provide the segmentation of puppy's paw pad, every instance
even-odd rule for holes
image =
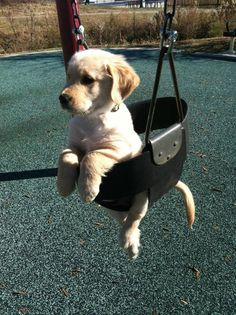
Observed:
[[[124,227],[124,228],[121,229],[120,238],[121,245],[125,250],[133,244],[139,244],[140,236],[140,230],[138,228],[132,229],[133,228],[128,229]]]
[[[135,259],[138,257],[140,244],[140,231],[137,227],[137,229],[123,229],[121,230],[120,241],[121,245],[124,249],[128,251],[129,256],[131,259]]]
[[[129,258],[130,260],[134,260],[138,258],[139,254],[139,249],[135,249],[132,247],[130,248],[128,248],[128,252]]]

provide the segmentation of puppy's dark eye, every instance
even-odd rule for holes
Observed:
[[[89,85],[93,83],[94,83],[95,80],[91,77],[89,76],[83,76],[81,80],[81,83],[84,85]]]

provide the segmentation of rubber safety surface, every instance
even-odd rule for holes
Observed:
[[[177,53],[175,59],[181,97],[188,103],[190,110],[190,143],[188,160],[185,164],[182,180],[190,186],[196,200],[196,222],[192,231],[188,230],[183,204],[178,192],[172,191],[155,203],[141,225],[141,238],[142,246],[140,256],[136,261],[129,261],[126,254],[120,248],[118,243],[119,229],[115,222],[106,216],[105,212],[95,204],[87,205],[83,204],[76,193],[64,200],[57,193],[55,187],[55,177],[0,183],[0,315],[26,314],[39,315],[150,315],[191,314],[232,315],[236,314],[236,140],[235,130],[236,124],[236,62]],[[62,52],[51,52],[0,58],[0,172],[57,167],[58,153],[66,146],[69,115],[60,109],[58,97],[65,80]],[[141,49],[137,50],[114,50],[113,53],[124,54],[141,77],[141,84],[126,103],[147,99],[151,97],[158,51]],[[164,71],[161,83],[160,96],[174,96],[168,65],[164,63]]]

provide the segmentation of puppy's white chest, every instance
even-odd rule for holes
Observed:
[[[91,151],[112,146],[115,150],[120,158],[122,158],[128,154],[133,153],[134,155],[138,153],[142,145],[139,136],[134,132],[132,120],[129,112],[125,105],[115,113],[108,113],[105,115],[98,117],[86,117],[76,116],[71,119],[70,126],[70,144],[85,152],[85,153]]]
[[[69,139],[71,144],[86,152],[90,151],[94,148],[93,147],[98,141],[104,137],[104,131],[102,127],[99,123],[92,121],[83,117],[75,117],[71,119],[70,126]]]

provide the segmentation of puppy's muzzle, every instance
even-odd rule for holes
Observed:
[[[72,98],[67,94],[63,94],[65,93],[61,94],[59,97],[59,100],[63,109],[70,110],[71,108],[71,102]]]

